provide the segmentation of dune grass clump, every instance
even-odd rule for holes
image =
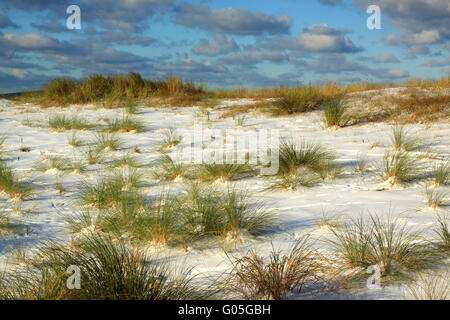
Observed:
[[[327,128],[333,127],[337,128],[346,126],[350,120],[350,116],[347,104],[342,100],[338,98],[327,99],[324,103],[324,121]]]
[[[142,165],[139,160],[135,158],[129,154],[124,154],[120,157],[112,160],[109,166],[112,168],[126,167],[133,168],[138,168],[142,167]]]
[[[437,222],[438,226],[437,227],[434,231],[437,237],[437,241],[436,243],[438,247],[439,248],[445,251],[450,251],[450,232],[447,215],[438,215],[438,219]]]
[[[295,191],[302,187],[312,187],[320,181],[320,176],[316,173],[309,170],[305,168],[298,168],[293,172],[283,173],[271,178],[270,184],[267,190],[290,190]]]
[[[146,222],[141,225],[135,232],[138,238],[145,240],[150,240],[151,243],[155,245],[161,244],[166,245],[180,239],[179,235],[183,233],[183,227],[179,220],[180,201],[168,192],[166,194],[162,193],[151,203],[151,207],[149,207],[150,212],[144,212],[144,219]]]
[[[118,118],[112,119],[107,120],[107,125],[105,129],[105,131],[112,133],[113,132],[135,132],[139,133],[144,131],[145,130],[145,126],[142,121],[138,120],[140,119],[133,118],[129,116],[123,116],[122,118]]]
[[[0,207],[0,235],[5,235],[12,234],[19,231],[22,227],[21,224],[13,222],[12,221],[10,217],[10,213],[6,211],[4,207]]]
[[[158,262],[150,257],[146,251],[131,246],[123,241],[113,241],[111,237],[90,235],[82,238],[81,242],[74,247],[56,244],[49,244],[39,250],[39,258],[41,262],[32,269],[28,269],[23,272],[9,274],[1,280],[0,289],[0,299],[21,299],[74,300],[162,300],[199,299],[207,295],[193,284],[193,278],[187,275],[189,270],[185,270],[175,273],[170,271],[170,265],[166,262]],[[81,277],[79,289],[69,289],[66,283],[70,274],[66,271],[69,266],[76,266],[80,269]]]
[[[236,126],[240,126],[240,127],[244,126],[245,123],[247,119],[247,117],[244,113],[244,115],[240,115],[236,117],[235,122],[236,120]]]
[[[124,197],[131,193],[136,193],[138,188],[142,187],[143,183],[143,177],[136,171],[133,170],[128,172],[117,172],[112,175],[105,176],[98,179],[95,182],[91,183],[85,180],[80,181],[77,185],[77,192],[75,193],[76,203],[82,207],[93,207],[99,209],[103,209],[120,205]]]
[[[422,239],[420,232],[411,230],[405,223],[401,223],[398,219],[394,219],[389,215],[388,219],[383,219],[379,216],[375,214],[371,214],[368,220],[361,217],[339,225],[335,227],[329,227],[334,237],[328,240],[335,251],[341,258],[344,262],[352,267],[359,267],[366,268],[372,265],[378,265],[383,276],[392,276],[404,274],[411,271],[427,268],[433,260],[435,253],[430,244]]]
[[[273,249],[268,257],[262,256],[253,250],[241,257],[232,260],[233,267],[229,275],[231,284],[230,290],[240,298],[247,299],[269,299],[278,300],[287,299],[291,293],[302,293],[308,285],[313,285],[318,282],[318,275],[320,267],[313,249],[312,249],[307,237],[302,237],[291,246],[286,253]]]
[[[447,270],[447,273],[441,274],[434,272],[430,274],[428,273],[422,273],[419,275],[417,280],[406,287],[406,299],[423,300],[450,300],[450,275]]]
[[[417,137],[413,136],[406,131],[403,126],[395,126],[392,131],[391,140],[394,150],[399,151],[411,151],[417,148],[420,142],[420,141]]]
[[[125,109],[125,113],[129,115],[133,115],[139,112],[139,107],[137,103],[131,100],[126,100],[121,106]]]
[[[169,128],[165,130],[164,130],[161,136],[161,140],[159,143],[159,151],[164,151],[168,149],[172,148],[176,146],[182,141],[182,137],[175,131],[177,130],[173,128]]]
[[[96,125],[89,124],[85,119],[75,116],[69,117],[63,114],[57,114],[50,117],[48,121],[49,126],[52,130],[56,131],[73,130],[87,130],[92,128]]]
[[[416,180],[416,179],[420,178],[420,168],[418,165],[418,160],[407,152],[399,151],[389,152],[389,151],[384,154],[383,162],[382,171],[380,175],[383,180],[388,181],[392,185],[399,183],[404,183]]]
[[[449,169],[450,166],[448,161],[447,161],[445,162],[444,162],[439,165],[435,166],[433,171],[434,181],[436,186],[444,186],[448,184],[450,170]]]
[[[258,235],[271,230],[276,220],[272,211],[265,210],[260,203],[249,203],[247,193],[233,189],[222,192],[215,189],[193,185],[188,188],[186,196],[174,196],[168,192],[163,192],[158,196],[152,199],[146,199],[137,188],[125,191],[118,188],[117,183],[101,181],[96,184],[83,184],[79,190],[77,197],[79,204],[84,208],[94,207],[100,210],[95,220],[89,212],[67,219],[72,232],[79,232],[84,229],[92,229],[110,233],[119,238],[128,237],[134,241],[150,244],[155,246],[166,245],[188,244],[198,240],[213,237],[219,237],[230,240],[241,239],[243,234]]]
[[[80,160],[71,160],[69,159],[66,165],[65,170],[63,173],[65,172],[69,172],[73,174],[78,174],[83,173],[87,168],[87,164]]]
[[[241,177],[246,174],[251,174],[253,170],[250,165],[246,164],[219,164],[213,163],[209,164],[205,162],[198,167],[197,175],[200,180],[204,182],[210,182],[219,180],[222,181],[229,181]]]
[[[337,169],[331,166],[336,157],[333,152],[329,151],[323,145],[308,142],[303,140],[299,145],[287,140],[282,140],[279,149],[279,167],[278,174],[272,177],[268,190],[296,190],[301,187],[311,187],[317,183],[320,179],[324,180],[328,177],[335,177],[337,173]]]
[[[6,136],[0,136],[0,162],[6,153],[4,150],[4,143],[6,140]]]
[[[0,151],[3,147],[4,143],[5,142],[7,137],[5,136],[0,136]]]
[[[273,102],[273,108],[270,110],[273,115],[288,115],[292,114],[312,111],[318,109],[323,101],[323,97],[311,86],[307,88],[296,88],[283,92],[281,96]]]
[[[329,169],[331,165],[332,161],[336,159],[334,153],[328,150],[323,146],[319,144],[308,142],[303,140],[299,145],[293,143],[282,139],[279,150],[279,174],[294,173],[300,165],[320,174]]]
[[[75,195],[76,201],[80,206],[85,207],[93,207],[99,209],[106,208],[110,206],[114,206],[120,203],[121,197],[123,193],[122,190],[122,185],[113,182],[117,182],[110,178],[102,178],[93,183],[90,183],[84,180],[79,182],[76,187],[77,190]]]
[[[353,172],[362,174],[366,172],[368,170],[369,162],[369,161],[365,155],[361,154],[360,153],[357,157],[355,165],[353,167]]]
[[[338,213],[333,214],[329,214],[323,209],[321,218],[317,220],[317,226],[320,228],[336,227],[340,224],[342,223],[342,214]]]
[[[121,138],[117,136],[113,133],[112,134],[104,133],[97,133],[95,139],[94,143],[98,152],[107,151],[114,151],[118,150],[123,147],[123,142]]]
[[[84,143],[84,141],[76,135],[76,132],[73,132],[71,136],[68,137],[68,145],[74,147],[74,148],[81,147]]]
[[[184,178],[189,176],[189,166],[185,164],[174,161],[170,156],[165,154],[156,160],[155,168],[152,172],[152,176],[156,179],[162,181],[172,181],[178,178]]]
[[[116,102],[126,98],[143,98],[149,96],[150,91],[145,80],[137,73],[130,73],[129,76],[119,75],[107,76],[99,75],[92,75],[80,81],[76,81],[65,78],[61,78],[55,79],[44,86],[43,97],[51,99],[59,105],[76,104],[94,103],[104,100]]]
[[[16,172],[11,168],[7,166],[5,162],[0,160],[0,191],[2,191],[9,195],[11,199],[15,199],[22,200],[29,198],[35,190],[37,186],[31,181],[27,181],[19,178]]]
[[[93,212],[89,207],[86,207],[81,210],[71,214],[63,216],[67,228],[69,232],[73,235],[79,234],[87,231],[92,233],[93,232],[99,231],[103,229],[100,222],[99,215]]]
[[[425,191],[428,207],[435,209],[443,205],[445,200],[447,196],[447,192],[444,191],[437,188],[430,187],[426,186]]]
[[[250,204],[248,200],[248,193],[230,188],[224,193],[210,187],[200,186],[193,184],[188,188],[186,197],[183,200],[183,214],[187,231],[194,238],[201,238],[207,236],[220,236],[235,239],[239,237],[243,230],[253,235],[258,235],[270,230],[275,222],[275,217],[273,212],[265,210],[260,203]]]
[[[235,239],[239,237],[242,230],[244,230],[253,235],[258,235],[268,231],[272,228],[276,220],[273,212],[264,208],[261,203],[250,204],[248,200],[249,194],[245,191],[241,191],[231,188],[229,188],[222,198],[221,203],[225,217],[224,222],[224,230],[223,230],[228,238]]]
[[[137,189],[143,187],[145,183],[143,174],[139,169],[133,168],[129,168],[127,169],[120,170],[115,170],[111,176],[112,181],[111,182],[122,186],[122,190],[126,190]]]
[[[103,155],[101,151],[97,148],[92,148],[94,147],[90,146],[84,152],[84,156],[88,165],[93,165],[102,163],[104,159],[103,160]]]
[[[10,222],[9,216],[4,212],[3,208],[0,208],[0,235],[5,233],[9,230]]]
[[[183,222],[180,218],[180,202],[178,198],[172,196],[169,192],[165,192],[150,201],[146,201],[142,196],[125,198],[119,206],[111,210],[106,210],[101,217],[101,222],[102,226],[120,238],[123,234],[127,234],[135,240],[156,246],[174,244],[180,241],[184,241],[183,236]]]
[[[36,162],[34,166],[34,169],[41,172],[45,172],[49,170],[54,170],[61,171],[61,172],[70,170],[72,168],[70,159],[61,156],[55,155],[45,155],[44,157]]]
[[[69,98],[69,97],[79,95],[77,88],[77,84],[74,80],[67,78],[57,78],[59,79],[54,79],[45,85],[43,92],[43,96],[54,100],[58,100],[59,104],[65,105],[71,102],[75,99],[81,99],[78,97]],[[81,101],[84,103],[85,101]]]
[[[103,208],[99,211],[95,225],[101,225],[102,231],[111,233],[120,238],[125,234],[129,235],[131,238],[135,237],[135,230],[143,228],[144,219],[142,219],[144,210],[148,207],[148,203],[142,192],[134,191],[132,192],[126,192],[122,194],[117,202],[114,206]]]

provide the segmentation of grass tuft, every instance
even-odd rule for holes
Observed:
[[[353,267],[361,267],[366,268],[372,265],[378,265],[383,276],[390,275],[399,275],[407,271],[407,272],[428,267],[435,254],[430,245],[422,239],[420,232],[409,229],[405,223],[401,223],[398,219],[394,219],[390,216],[384,220],[375,214],[371,214],[368,220],[365,220],[361,217],[339,225],[335,227],[331,226],[333,238],[329,240],[335,251],[346,263]]]
[[[273,226],[276,220],[274,214],[270,211],[265,210],[260,203],[252,204],[249,203],[247,193],[230,188],[224,194],[213,188],[204,186],[200,186],[193,184],[187,189],[187,195],[183,201],[183,213],[186,225],[187,232],[191,234],[193,238],[199,238],[207,236],[220,236],[235,239],[239,237],[243,230],[253,235],[258,235],[270,230]]]
[[[139,133],[145,131],[145,127],[142,121],[138,120],[138,119],[127,116],[124,115],[122,118],[108,119],[107,121],[107,125],[105,129],[105,131],[112,133],[113,132],[135,132]]]
[[[324,121],[327,127],[333,127],[337,128],[346,126],[350,120],[350,117],[347,104],[339,98],[333,98],[325,101],[324,106]]]
[[[107,151],[115,151],[119,149],[123,146],[123,142],[121,138],[117,136],[113,133],[112,134],[104,133],[97,133],[96,136],[94,144],[96,145],[96,149],[98,152]]]
[[[112,161],[109,166],[112,168],[126,167],[133,168],[138,168],[142,167],[142,164],[135,158],[129,154],[123,154],[122,156],[113,160]]]
[[[134,115],[134,114],[138,113],[139,109],[139,107],[137,103],[131,100],[126,100],[122,105],[122,106],[125,110],[126,114],[130,115]]]
[[[19,179],[16,172],[2,161],[0,159],[0,191],[2,191],[9,195],[11,199],[15,199],[22,200],[29,198],[37,187],[34,183],[30,181],[26,181]]]
[[[114,233],[119,238],[126,234],[136,240],[156,246],[161,245],[167,245],[175,243],[179,240],[182,241],[181,236],[183,233],[183,225],[180,216],[180,202],[168,192],[161,194],[151,202],[147,202],[141,195],[137,194],[134,196],[131,194],[122,201],[121,205],[113,209],[104,212],[101,219],[102,226]]]
[[[303,292],[306,286],[316,284],[318,277],[319,266],[315,255],[308,241],[308,237],[302,237],[291,246],[286,253],[273,249],[268,258],[261,256],[256,252],[252,250],[247,254],[232,261],[233,268],[230,274],[232,292],[237,293],[242,299],[272,299],[276,300],[287,299],[289,294]]]
[[[94,207],[100,209],[104,209],[112,206],[116,206],[120,205],[124,197],[126,197],[128,193],[136,194],[137,189],[141,188],[144,184],[143,178],[140,172],[135,169],[129,170],[117,171],[112,174],[102,177],[91,183],[85,180],[80,181],[77,186],[77,190],[75,197],[78,204],[83,207]]]
[[[6,211],[4,207],[0,207],[0,235],[6,235],[18,232],[21,228],[23,226],[19,223],[16,223],[12,222],[10,217],[10,213]]]
[[[229,181],[243,176],[244,175],[252,172],[252,168],[247,164],[214,164],[216,163],[208,164],[205,163],[199,166],[198,171],[198,176],[200,180],[206,182],[210,182],[218,180],[225,181]]]
[[[449,171],[450,173],[449,168],[450,166],[448,161],[446,161],[435,167],[433,171],[434,179],[436,185],[439,186],[444,186],[448,184],[449,176],[450,176]]]
[[[450,231],[448,223],[448,219],[447,215],[441,215],[443,216],[438,215],[438,226],[436,230],[435,228],[435,234],[436,234],[438,238],[437,242],[437,246],[445,251],[450,251]]]
[[[42,172],[45,172],[52,169],[54,170],[61,171],[65,171],[70,170],[72,169],[71,160],[64,157],[55,155],[45,155],[44,157],[36,162],[34,166],[35,170]]]
[[[280,144],[279,155],[279,174],[295,173],[299,166],[304,166],[320,174],[329,169],[332,161],[336,159],[336,156],[322,145],[305,141],[304,140],[298,145],[295,144],[286,140],[282,140]]]
[[[83,140],[78,137],[77,136],[75,131],[72,135],[68,137],[68,145],[72,146],[73,147],[80,147],[84,144]]]
[[[94,148],[90,146],[89,146],[85,152],[84,150],[84,155],[88,164],[89,165],[93,165],[98,164],[103,162],[103,156],[100,150],[97,149],[99,148]]]
[[[392,152],[386,152],[383,161],[382,173],[380,175],[383,180],[388,181],[392,185],[399,183],[404,183],[409,182],[415,180],[419,178],[420,169],[417,163],[419,161],[407,152],[399,151]]]
[[[5,136],[0,136],[0,151],[3,147],[4,143],[5,142],[7,137]]]
[[[415,300],[450,300],[450,283],[449,278],[450,274],[446,274],[442,275],[437,273],[433,273],[429,274],[425,273],[421,273],[416,281],[410,285],[406,287],[407,298],[412,298]]]
[[[110,300],[114,299],[147,300],[164,300],[195,299],[204,298],[206,294],[201,292],[200,288],[193,284],[193,278],[187,275],[190,270],[182,270],[177,273],[171,272],[167,262],[158,262],[150,257],[146,251],[131,247],[123,241],[113,241],[110,237],[89,235],[84,237],[78,246],[72,247],[62,245],[50,244],[39,250],[39,257],[42,262],[38,265],[38,269],[29,269],[22,273],[12,273],[2,279],[0,285],[0,299],[37,299],[60,300]],[[66,271],[69,266],[77,266],[80,270],[81,276],[80,289],[74,290],[68,289],[66,283],[69,276]]]
[[[178,134],[177,135],[176,129],[172,128],[169,128],[162,132],[160,144],[159,151],[164,151],[164,150],[172,148],[176,146],[182,141],[182,137]]]
[[[90,124],[85,120],[77,116],[68,117],[63,114],[57,114],[50,117],[48,121],[50,128],[55,131],[74,130],[87,130],[93,128],[95,125]]]
[[[316,109],[320,106],[323,101],[323,97],[312,87],[299,89],[298,88],[284,92],[273,104],[273,108],[270,110],[273,115],[287,115],[311,111]]]
[[[394,150],[399,151],[411,151],[417,148],[420,142],[418,138],[409,134],[402,126],[395,126],[393,129],[392,133],[391,140]]]
[[[298,189],[301,187],[311,187],[320,181],[320,176],[316,173],[304,168],[297,168],[296,171],[287,173],[280,174],[272,178],[271,179],[270,185],[266,190],[291,190],[293,191]]]
[[[369,161],[365,155],[361,154],[360,153],[357,157],[356,162],[353,168],[353,170],[355,173],[359,173],[361,174],[365,173],[368,169],[369,163]]]
[[[156,160],[156,167],[152,172],[152,176],[156,179],[162,181],[172,181],[178,178],[183,178],[187,176],[189,172],[188,173],[189,167],[185,164],[176,162],[168,155],[163,155]]]
[[[425,195],[426,193],[428,207],[435,209],[443,205],[446,198],[447,194],[444,190],[440,190],[440,189],[426,186],[425,189]]]

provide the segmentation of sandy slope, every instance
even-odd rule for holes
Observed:
[[[411,184],[404,188],[399,187],[383,191],[375,191],[381,182],[374,173],[390,144],[391,125],[380,123],[361,124],[334,131],[324,129],[320,111],[283,118],[272,118],[259,114],[248,114],[242,130],[249,130],[261,128],[279,129],[282,136],[324,143],[336,152],[345,169],[343,175],[332,181],[325,181],[313,188],[291,192],[264,192],[266,183],[263,177],[253,177],[234,182],[236,186],[248,189],[255,200],[263,201],[266,207],[276,210],[281,220],[277,231],[259,239],[248,239],[238,249],[256,248],[262,252],[268,252],[272,247],[286,248],[300,235],[308,233],[318,240],[316,244],[317,248],[326,252],[327,246],[322,240],[329,235],[328,229],[317,227],[317,222],[322,218],[323,212],[351,217],[370,212],[400,216],[405,219],[409,225],[417,227],[432,227],[436,220],[436,212],[427,208],[423,184]],[[78,114],[93,123],[99,123],[102,119],[122,116],[122,110],[97,109],[93,106],[73,107],[62,109],[41,109],[28,105],[13,105],[3,99],[0,104],[0,135],[7,135],[5,145],[10,165],[24,175],[32,175],[40,186],[37,197],[22,204],[23,210],[31,209],[34,214],[15,218],[21,219],[30,226],[31,234],[0,238],[1,260],[4,264],[10,255],[8,247],[12,245],[32,248],[41,241],[58,238],[68,239],[62,215],[78,210],[73,204],[73,186],[81,177],[93,179],[105,170],[103,165],[94,166],[82,175],[70,174],[63,177],[63,184],[69,191],[61,196],[54,187],[55,174],[51,172],[37,174],[29,172],[35,162],[42,158],[42,154],[63,155],[70,158],[82,158],[81,149],[68,146],[67,140],[71,132],[52,133],[47,127],[49,115],[57,113]],[[146,123],[147,131],[143,133],[120,133],[126,144],[126,149],[108,153],[112,156],[119,156],[126,152],[131,152],[137,144],[143,153],[135,155],[142,163],[150,167],[158,155],[156,151],[160,132],[167,127],[172,127],[193,130],[193,124],[201,122],[212,128],[235,128],[236,122],[232,119],[216,120],[226,106],[249,103],[244,100],[225,101],[210,114],[213,121],[207,122],[205,118],[200,118],[196,107],[173,109],[142,108],[137,116]],[[181,249],[165,250],[159,254],[183,260],[194,268],[194,272],[209,273],[228,269],[229,263],[221,248],[216,244],[205,248],[190,248],[187,253]],[[407,125],[406,129],[420,137],[424,147],[448,156],[450,148],[450,128],[447,122],[428,124]],[[401,291],[394,288],[387,288],[380,292],[365,290],[357,293],[369,298],[382,298],[399,297]],[[362,153],[371,161],[368,174],[354,174],[350,168]],[[149,194],[156,194],[163,188],[181,188],[180,182],[169,185],[149,185],[145,191]],[[13,205],[3,193],[0,197],[1,205],[11,209]],[[80,131],[77,136],[91,140],[95,134],[91,131]],[[29,127],[22,124],[25,119],[31,120],[36,126]],[[31,147],[31,152],[19,152],[22,146]],[[424,165],[430,168],[435,160],[425,160]]]

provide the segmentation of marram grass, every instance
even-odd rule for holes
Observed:
[[[87,130],[95,127],[95,125],[90,124],[84,119],[80,117],[76,116],[72,116],[70,117],[63,114],[57,114],[50,117],[48,121],[49,126],[52,130],[56,131],[73,130],[71,129],[80,130]]]
[[[269,185],[266,190],[290,190],[294,191],[303,188],[312,187],[320,181],[320,176],[316,173],[308,169],[304,168],[298,168],[293,172],[285,173],[274,176],[269,178]]]
[[[122,118],[108,119],[105,131],[112,133],[113,132],[135,132],[139,133],[145,131],[145,127],[144,123],[140,120],[139,119],[124,115]]]
[[[324,104],[324,121],[327,128],[333,127],[337,128],[346,126],[349,122],[351,118],[349,112],[347,104],[342,100],[338,98],[334,98],[330,99],[327,99]]]
[[[153,178],[162,181],[172,181],[178,178],[184,178],[190,176],[190,166],[173,160],[168,154],[164,154],[155,161],[156,163],[152,173]]]
[[[194,277],[188,275],[189,269],[181,269],[176,273],[167,262],[159,262],[151,257],[146,251],[131,246],[123,241],[114,241],[110,237],[90,234],[81,238],[75,246],[68,246],[61,244],[49,244],[39,249],[38,256],[40,263],[22,272],[10,273],[0,279],[0,298],[8,300],[43,300],[159,300],[202,299],[208,296],[207,291],[194,284]],[[80,268],[81,277],[79,289],[68,289],[67,282],[69,275],[66,270],[70,266],[76,266]]]
[[[410,272],[417,270],[428,268],[434,262],[437,255],[431,244],[422,238],[422,233],[417,230],[413,230],[404,223],[389,214],[387,218],[382,218],[376,214],[372,214],[366,219],[360,217],[334,227],[330,227],[333,236],[329,241],[337,255],[347,264],[353,267],[361,267],[366,268],[373,265],[378,265],[383,276],[389,275],[392,276],[405,275]]]
[[[229,290],[239,298],[248,299],[269,299],[278,300],[287,299],[290,294],[303,292],[308,285],[313,285],[318,283],[320,266],[309,241],[308,237],[302,237],[295,242],[285,253],[280,250],[272,249],[268,257],[262,256],[253,250],[243,256],[231,259],[233,267],[229,275]]]
[[[0,160],[0,192],[2,191],[9,195],[11,199],[23,200],[31,197],[37,186],[33,181],[28,181],[23,178],[19,178],[16,172],[5,163],[5,161]]]
[[[94,144],[98,152],[99,151],[114,151],[118,150],[123,147],[123,140],[118,136],[114,133],[108,134],[110,133],[97,133],[95,137]]]
[[[411,151],[415,149],[419,146],[421,140],[417,137],[412,135],[403,128],[405,127],[399,126],[395,126],[392,131],[391,140],[394,150],[399,151]]]
[[[201,181],[206,182],[210,182],[218,180],[228,181],[231,180],[236,179],[245,175],[252,174],[253,171],[250,165],[246,164],[220,164],[212,163],[210,164],[206,163],[200,165],[197,169],[197,173],[196,175]]]
[[[287,140],[282,140],[280,144],[279,153],[279,174],[294,173],[300,165],[320,174],[329,169],[332,163],[336,158],[335,154],[324,146],[320,144],[306,141],[304,140],[297,144]]]
[[[382,171],[380,174],[381,178],[386,181],[393,185],[399,183],[404,183],[416,180],[420,178],[421,170],[418,164],[418,160],[407,152],[401,151],[394,151],[392,152],[386,152],[383,161]]]

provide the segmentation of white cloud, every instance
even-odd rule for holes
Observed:
[[[313,52],[354,52],[361,51],[345,34],[345,32],[335,29],[326,24],[314,24],[303,30],[302,34],[291,41],[291,46],[295,48]]]
[[[224,8],[217,10],[211,10],[208,6],[198,5],[193,5],[186,3],[181,3],[175,10],[175,17],[174,22],[181,25],[192,28],[199,28],[216,33],[225,33],[243,35],[283,34],[288,33],[293,19],[284,14],[279,16],[275,16],[260,12],[246,10],[238,8]]]
[[[198,42],[196,46],[192,49],[193,53],[198,54],[196,55],[216,56],[220,54],[229,53],[238,50],[238,46],[234,40],[231,36],[225,36],[221,34],[214,35],[214,39],[209,40],[203,39]]]
[[[7,33],[3,35],[3,39],[7,42],[9,46],[22,49],[43,49],[53,47],[58,43],[55,40],[47,36],[37,33],[28,33],[23,35],[12,33]]]
[[[12,69],[10,72],[10,74],[22,80],[27,78],[29,76],[29,72],[25,70],[16,69]]]

